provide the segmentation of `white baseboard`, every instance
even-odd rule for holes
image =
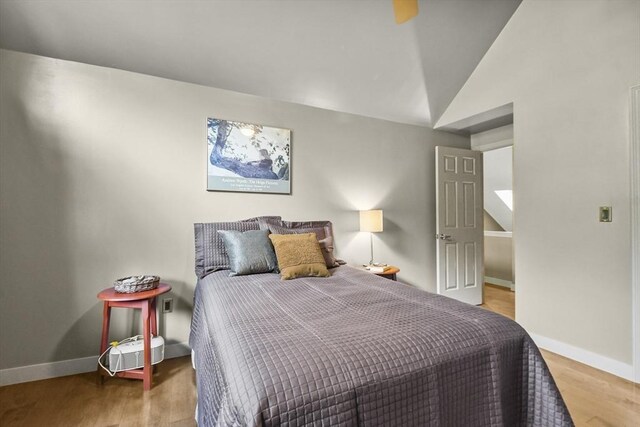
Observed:
[[[97,356],[86,357],[55,362],[38,364],[0,370],[0,386],[33,381],[87,372],[95,371],[97,367]]]
[[[98,356],[89,356],[89,357],[46,363],[25,366],[5,369],[0,370],[0,386],[8,385],[46,379],[95,371],[97,367]],[[187,343],[177,343],[165,345],[165,359],[174,358],[189,355],[190,349]]]
[[[485,276],[484,278],[484,282],[508,288],[513,291],[515,290],[515,285],[516,284],[511,281]]]
[[[634,373],[633,366],[589,351],[584,349],[549,338],[530,333],[530,335],[538,347],[606,372],[633,382],[634,380]]]

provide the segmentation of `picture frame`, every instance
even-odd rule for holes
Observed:
[[[281,194],[291,194],[291,130],[287,129],[237,121],[208,117],[207,124],[207,191],[218,191]]]

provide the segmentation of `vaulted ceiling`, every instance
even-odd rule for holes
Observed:
[[[420,0],[418,17],[403,25],[395,25],[391,0],[216,0],[186,1],[164,0],[135,1],[113,0],[0,0],[0,47],[40,55],[126,70],[312,106],[400,122],[429,126],[443,113],[518,6],[521,0]]]

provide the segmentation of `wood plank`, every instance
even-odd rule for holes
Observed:
[[[144,393],[141,381],[119,378],[106,378],[103,385],[97,385],[96,372],[0,387],[0,423],[3,427],[22,426],[28,427],[37,425],[56,426],[144,426],[148,425],[167,426],[195,426],[194,413],[196,402],[195,380],[189,357],[164,360],[158,367],[158,372],[154,376],[154,389]]]
[[[483,291],[483,299],[484,303],[480,306],[482,307],[503,315],[515,321],[515,293],[506,288],[490,284],[485,283]]]

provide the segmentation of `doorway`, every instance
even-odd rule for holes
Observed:
[[[513,196],[513,124],[471,135],[471,149],[483,152],[484,264],[485,303],[492,305],[497,305],[498,310],[504,307],[504,314],[510,317],[515,317],[515,310],[514,303],[516,286],[515,273],[515,263],[513,239],[513,213],[514,209]]]

